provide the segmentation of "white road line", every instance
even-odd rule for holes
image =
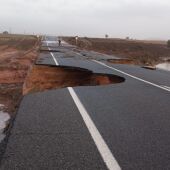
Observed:
[[[162,87],[166,88],[166,89],[170,90],[170,87],[162,85]]]
[[[76,93],[72,87],[68,87],[68,89],[72,98],[76,105],[87,127],[95,143],[100,154],[108,169],[109,170],[121,170],[121,169],[118,163],[111,152],[103,138],[93,122],[85,108],[81,102],[79,98]],[[50,53],[52,56],[57,66],[59,64],[53,54],[54,53]]]
[[[52,56],[54,61],[56,65],[60,65],[59,64],[54,56],[55,55],[51,52],[50,51],[51,56]],[[47,45],[48,47],[48,42],[46,40]],[[49,46],[48,49],[50,50]]]
[[[112,154],[110,150],[104,140],[100,133],[93,122],[79,98],[75,92],[73,88],[69,87],[68,89],[79,111],[90,133],[104,161],[106,165],[109,170],[121,170],[121,169],[116,160]]]
[[[54,55],[51,51],[50,54],[51,54],[56,65],[58,66],[59,64],[54,56]]]
[[[170,89],[170,87],[168,86],[163,86],[165,87]]]
[[[135,79],[146,83],[147,84],[149,84],[156,87],[164,90],[170,92],[170,89],[168,89],[164,87],[151,82],[145,80],[140,78],[127,73],[113,67],[107,65],[101,62],[96,60],[91,60],[99,64],[111,69],[118,72],[128,76]]]

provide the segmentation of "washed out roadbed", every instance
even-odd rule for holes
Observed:
[[[12,116],[15,112],[19,104],[22,97],[22,92],[23,84],[28,73],[31,67],[35,61],[38,55],[39,44],[39,40],[40,39],[35,36],[13,35],[1,35],[0,33],[0,104],[4,107],[1,107],[1,111],[8,112]]]
[[[124,82],[126,80],[122,77],[116,76],[117,75],[105,74],[96,74],[89,70],[75,67],[58,66],[40,65],[34,65],[26,79],[23,88],[23,94],[25,95],[29,93],[41,92],[47,90],[62,88],[70,87],[83,86],[93,86],[106,85],[120,83]]]

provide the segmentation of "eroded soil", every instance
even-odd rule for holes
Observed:
[[[5,111],[9,113],[9,114],[13,114],[18,106],[19,102],[22,97],[22,92],[23,84],[32,64],[33,64],[38,55],[38,53],[39,43],[37,38],[32,36],[9,36],[5,38],[0,36],[0,104],[2,104],[6,106],[2,109]]]
[[[52,89],[62,88],[67,87],[83,86],[87,86],[106,85],[111,84],[124,82],[126,80],[123,78],[115,75],[99,74],[95,74],[89,70],[71,67],[49,66],[34,65],[24,84],[23,92],[24,96],[25,94],[39,92]]]
[[[118,64],[124,64],[137,65],[137,64],[134,60],[126,59],[108,59],[107,61],[111,63]]]

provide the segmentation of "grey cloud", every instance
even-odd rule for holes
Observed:
[[[0,9],[0,19],[1,23],[0,27],[0,31],[7,29],[11,27],[14,32],[23,32],[25,29],[27,32],[46,33],[52,34],[73,35],[78,34],[84,36],[103,36],[107,33],[114,37],[124,37],[129,35],[135,38],[148,38],[152,37],[166,39],[170,38],[170,26],[169,22],[170,14],[170,0],[5,0],[1,2]]]

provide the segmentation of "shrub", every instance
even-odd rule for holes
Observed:
[[[167,43],[167,47],[170,48],[170,40],[168,40]]]
[[[105,38],[108,38],[109,37],[108,34],[105,34]]]

